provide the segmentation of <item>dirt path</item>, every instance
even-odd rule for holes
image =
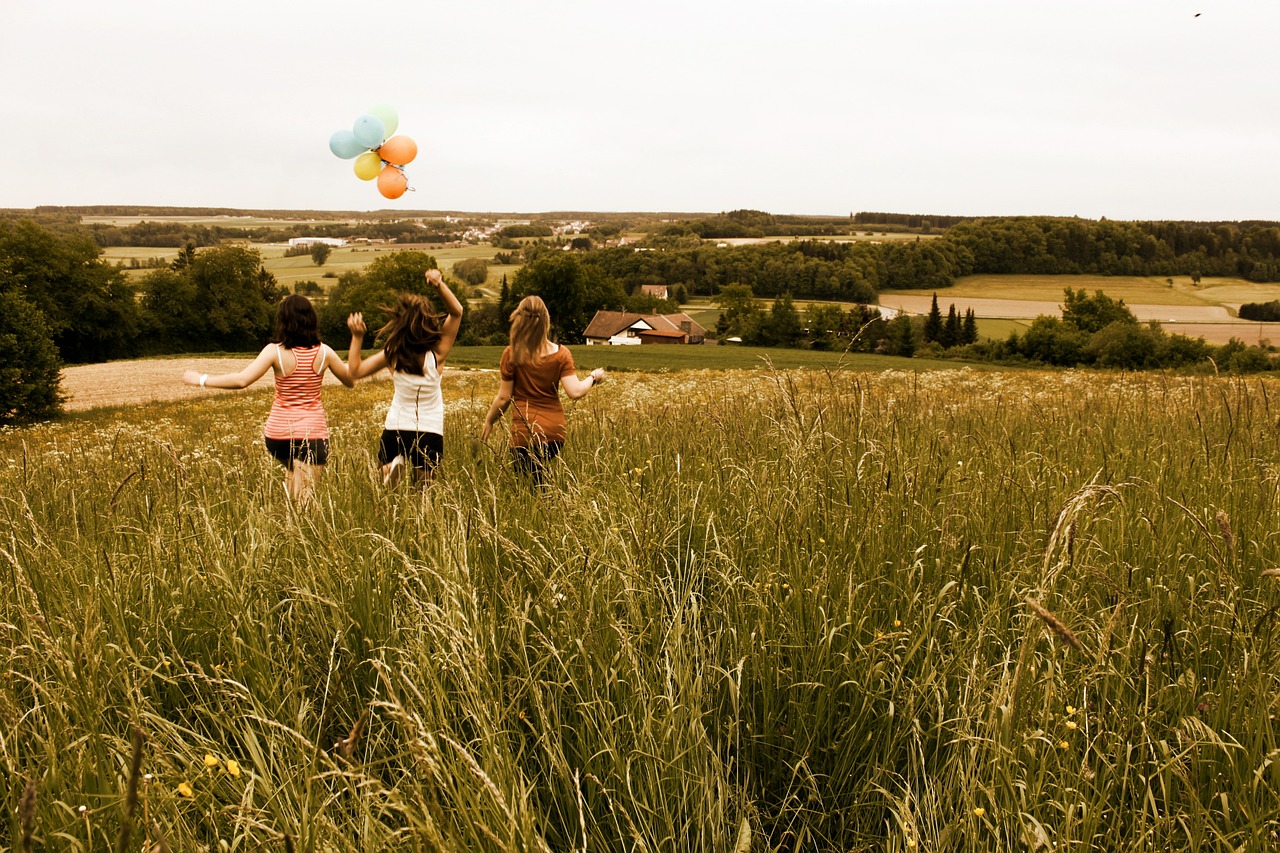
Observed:
[[[247,364],[245,358],[180,358],[176,359],[149,359],[67,367],[62,370],[62,389],[67,398],[66,411],[79,411],[108,406],[131,405],[161,401],[169,401],[235,392],[202,389],[182,384],[182,375],[186,368],[214,374],[236,372]],[[269,388],[272,384],[272,373],[268,373],[251,388]],[[337,379],[326,372],[324,384],[339,384]],[[388,375],[384,372],[368,381],[384,381]]]

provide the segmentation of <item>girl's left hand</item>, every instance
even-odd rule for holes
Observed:
[[[186,370],[183,375],[183,383],[190,385],[199,385],[201,375],[203,375],[197,371],[193,370]]]

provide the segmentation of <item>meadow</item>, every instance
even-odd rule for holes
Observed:
[[[314,507],[291,509],[259,439],[270,396],[255,391],[89,413],[0,436],[0,564],[9,588],[0,605],[6,678],[0,682],[0,764],[14,849],[243,850],[1242,850],[1273,844],[1280,827],[1277,646],[1280,450],[1272,380],[1072,372],[692,370],[619,374],[569,410],[571,439],[549,490],[538,494],[512,476],[499,438],[484,446],[474,437],[494,389],[491,373],[447,376],[446,463],[427,492],[382,490],[371,459],[389,392],[385,383],[325,390],[335,450]]]

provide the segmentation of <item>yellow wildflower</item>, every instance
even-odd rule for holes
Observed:
[[[220,764],[220,760],[217,757],[210,753],[206,753],[203,759],[203,762],[206,767],[216,767]]]
[[[1076,713],[1077,709],[1073,706],[1067,705],[1066,708],[1066,712],[1068,716],[1072,716]]]
[[[895,619],[893,624],[895,629],[900,628],[902,624],[901,620],[897,619]]]
[[[981,807],[975,807],[973,811],[974,816],[981,818],[986,814],[985,808]]]
[[[1058,749],[1064,750],[1069,747],[1069,743],[1065,740],[1061,740],[1058,744]]]
[[[1069,730],[1073,730],[1077,729],[1077,723],[1073,721],[1067,721],[1066,726]]]
[[[192,797],[194,793],[193,788],[190,783],[183,781],[177,787],[177,793],[184,797]]]
[[[228,774],[234,777],[238,777],[241,772],[240,767],[237,761],[233,759],[228,759],[225,764],[226,770]]]

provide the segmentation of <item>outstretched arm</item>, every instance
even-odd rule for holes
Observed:
[[[486,417],[482,430],[482,440],[487,440],[493,427],[502,416],[511,403],[514,386],[514,380],[502,380],[497,394]]]
[[[579,380],[575,374],[568,375],[561,378],[561,383],[564,387],[567,395],[572,399],[579,399],[583,397],[594,387],[605,380],[605,368],[595,368],[585,380]]]
[[[355,379],[352,375],[347,366],[332,348],[324,346],[325,358],[324,366],[337,377],[342,384],[348,388],[354,387]]]
[[[461,302],[448,286],[439,270],[429,270],[425,273],[427,281],[435,285],[448,316],[443,325],[441,337],[434,349],[437,365],[443,364],[456,340],[464,309]]]
[[[202,374],[194,370],[186,370],[183,375],[184,383],[203,387],[227,389],[240,389],[250,386],[264,375],[271,368],[277,352],[276,344],[268,344],[253,361],[240,371],[235,373],[216,375]]]

